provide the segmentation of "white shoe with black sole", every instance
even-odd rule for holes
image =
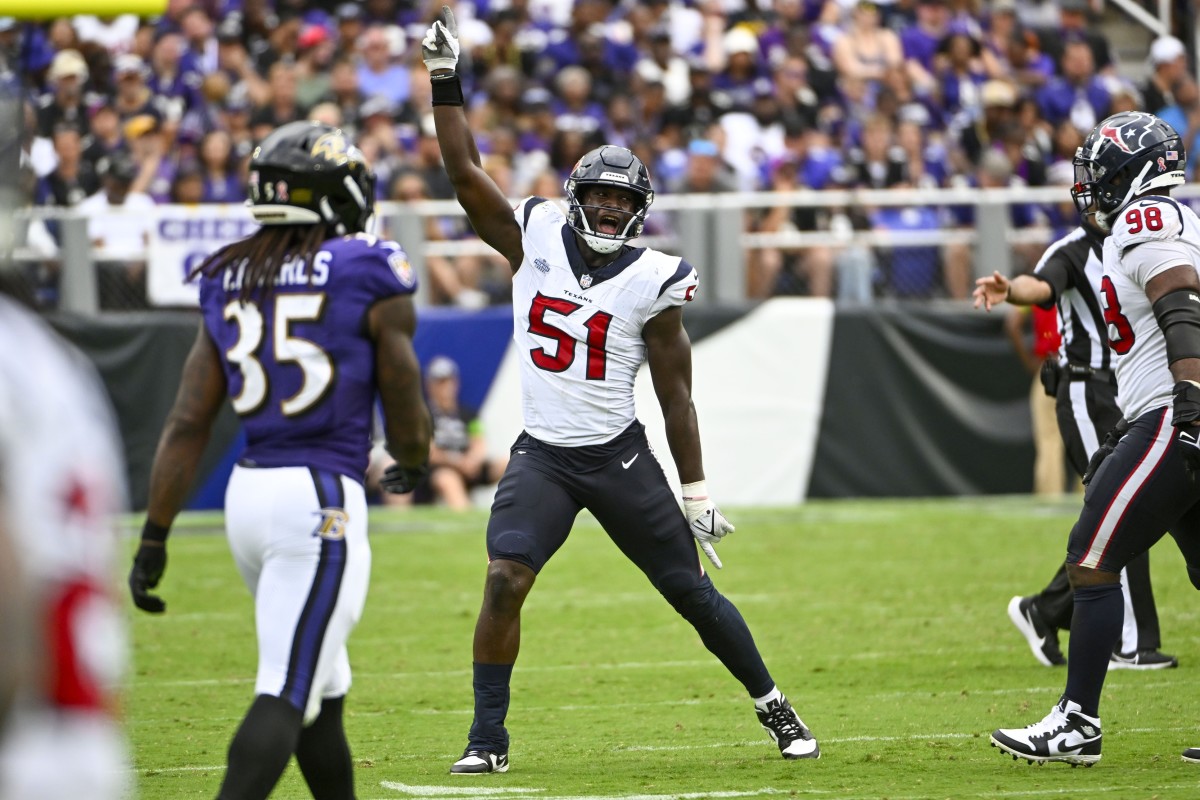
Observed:
[[[1042,721],[1020,729],[1000,729],[993,732],[990,739],[992,745],[1011,755],[1014,760],[1023,759],[1032,764],[1055,762],[1069,763],[1073,766],[1091,766],[1100,760],[1102,739],[1100,720],[1082,713],[1079,705],[1063,697]]]
[[[468,749],[461,758],[452,765],[449,773],[459,775],[473,775],[508,772],[509,764],[508,754],[499,754],[484,750]]]

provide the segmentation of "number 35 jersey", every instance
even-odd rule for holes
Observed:
[[[368,333],[367,314],[374,303],[414,291],[417,283],[403,250],[395,243],[363,234],[326,240],[308,266],[292,261],[283,267],[272,292],[243,304],[239,299],[242,276],[235,266],[200,281],[200,303],[205,326],[221,358],[233,407],[241,418],[248,443],[241,460],[262,467],[308,466],[341,474],[362,482],[370,448],[371,413],[376,393],[375,346]]]
[[[1111,347],[1117,355],[1115,365],[1118,388],[1118,402],[1126,419],[1132,421],[1145,412],[1171,404],[1174,380],[1169,370],[1165,340],[1144,290],[1152,278],[1173,267],[1187,264],[1200,271],[1200,220],[1191,209],[1163,196],[1150,196],[1132,202],[1115,215],[1111,232],[1104,245],[1104,275],[1101,286],[1102,302]]]
[[[553,445],[574,447],[607,443],[635,421],[634,380],[647,352],[641,329],[649,319],[669,308],[692,300],[699,282],[695,269],[679,258],[646,248],[623,248],[614,262],[587,272],[574,232],[558,205],[537,196],[522,201],[514,211],[521,229],[524,258],[513,279],[514,336],[521,373],[524,430],[539,440]]]

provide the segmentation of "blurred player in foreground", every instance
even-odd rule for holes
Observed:
[[[364,489],[374,397],[381,395],[387,446],[396,463],[384,477],[385,489],[408,492],[424,473],[430,438],[429,416],[421,395],[419,365],[412,348],[415,277],[400,246],[364,233],[373,211],[374,175],[362,155],[338,128],[298,121],[275,130],[253,152],[250,168],[250,210],[263,227],[252,236],[218,251],[199,268],[202,323],[158,447],[151,475],[148,515],[129,581],[135,604],[144,611],[163,612],[164,600],[147,592],[163,577],[168,530],[185,501],[218,410],[228,395],[241,418],[249,442],[230,478],[225,501],[226,530],[236,563],[255,600],[258,657],[256,697],[230,745],[220,800],[267,798],[293,754],[315,799],[348,800],[354,797],[353,765],[343,727],[343,702],[352,680],[346,642],[365,605],[371,560]]]
[[[0,430],[0,800],[113,800],[130,796],[131,779],[125,738],[116,720],[116,688],[126,665],[128,641],[112,585],[117,538],[113,515],[125,507],[124,465],[112,411],[100,381],[84,357],[64,344],[40,319],[0,294]]]
[[[473,644],[475,713],[465,754],[450,769],[455,775],[503,772],[509,768],[506,720],[511,675],[519,650],[522,606],[540,570],[565,541],[580,510],[588,508],[622,552],[639,567],[752,697],[759,720],[787,759],[818,758],[818,744],[774,682],[740,613],[714,586],[701,565],[693,535],[715,567],[722,566],[712,545],[734,529],[710,498],[705,483],[697,418],[691,396],[691,347],[682,323],[682,306],[694,297],[697,272],[680,258],[626,244],[639,235],[654,194],[646,168],[630,150],[614,146],[599,147],[580,158],[565,185],[569,213],[541,197],[526,198],[514,209],[483,168],[463,108],[463,95],[455,69],[460,48],[453,13],[444,5],[442,18],[433,24],[421,47],[431,77],[434,118],[443,159],[459,201],[478,235],[507,259],[513,273],[514,342],[521,360],[524,424],[496,493],[486,534],[490,562]],[[666,423],[667,440],[682,482],[683,513],[634,413],[634,379],[646,360]]]

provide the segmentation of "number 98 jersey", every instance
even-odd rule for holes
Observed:
[[[647,248],[624,248],[613,262],[588,272],[574,234],[558,205],[537,196],[519,203],[514,214],[521,227],[524,258],[513,279],[514,338],[521,371],[524,429],[538,440],[558,446],[574,447],[607,443],[633,423],[635,416],[633,385],[638,371],[647,354],[641,330],[649,319],[670,307],[682,305],[693,298],[699,281],[695,269],[681,259]]]
[[[1131,203],[1114,215],[1111,234],[1103,245],[1104,275],[1101,286],[1101,299],[1110,345],[1116,355],[1115,367],[1118,387],[1118,402],[1125,418],[1131,421],[1148,411],[1171,404],[1174,381],[1169,369],[1165,340],[1146,294],[1146,286],[1153,277],[1176,266],[1189,265],[1200,270],[1200,221],[1192,210],[1165,196],[1146,196]]]

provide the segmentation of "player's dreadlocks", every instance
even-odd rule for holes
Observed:
[[[243,303],[252,299],[258,290],[262,288],[260,299],[271,296],[282,267],[287,263],[299,260],[308,268],[323,243],[337,235],[333,225],[322,222],[305,225],[283,225],[263,226],[251,236],[225,246],[209,257],[189,274],[189,280],[199,276],[212,277],[227,268],[243,271],[238,299]]]

